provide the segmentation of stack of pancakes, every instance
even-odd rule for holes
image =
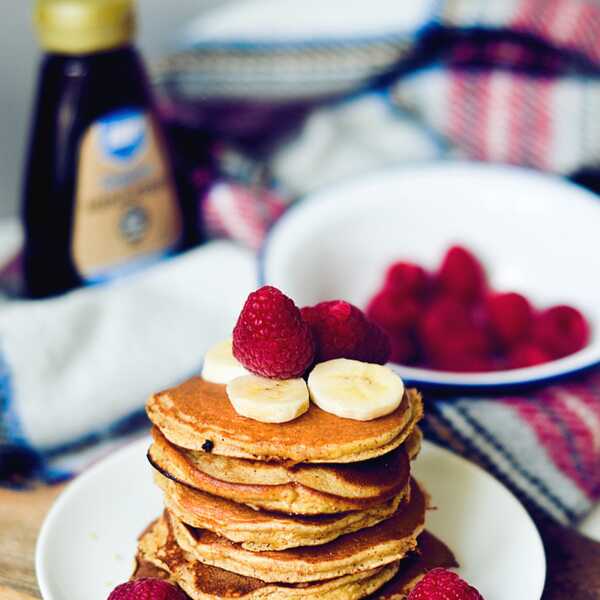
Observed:
[[[430,567],[455,565],[452,555],[444,545],[424,530],[428,495],[410,475],[410,460],[417,455],[422,437],[416,425],[424,413],[419,393],[408,389],[395,412],[368,422],[343,419],[312,405],[304,415],[284,424],[268,424],[238,416],[228,399],[225,387],[196,377],[176,387],[152,396],[146,408],[153,425],[153,442],[147,454],[165,498],[165,512],[140,536],[135,577],[160,576],[175,582],[191,599],[241,598],[246,599],[309,599],[402,598]]]

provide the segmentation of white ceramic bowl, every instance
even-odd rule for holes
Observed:
[[[592,325],[592,339],[586,348],[568,357],[535,367],[473,374],[438,371],[397,365],[397,370],[408,381],[426,386],[495,388],[528,384],[555,379],[600,364],[600,283],[600,204],[593,193],[558,178],[522,169],[455,162],[440,162],[393,169],[326,188],[300,201],[276,223],[260,252],[261,281],[275,285],[290,295],[300,306],[328,299],[342,298],[363,307],[380,285],[386,266],[396,259],[412,260],[431,268],[438,265],[446,249],[455,242],[463,244],[480,256],[495,289],[524,292],[539,307],[568,302],[582,310]]]

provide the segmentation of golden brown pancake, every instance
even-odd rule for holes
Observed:
[[[416,459],[421,449],[423,438],[423,434],[420,428],[417,425],[412,431],[405,441],[403,445],[406,450],[409,457],[411,461]]]
[[[148,401],[146,407],[149,418],[169,441],[178,446],[192,450],[208,449],[219,455],[262,460],[290,460],[296,462],[357,462],[385,454],[402,444],[422,417],[423,411],[421,396],[416,390],[407,390],[399,407],[391,414],[369,421],[358,421],[341,418],[321,410],[312,402],[308,411],[293,421],[280,424],[263,423],[238,415],[228,399],[225,386],[208,382],[199,377],[194,377],[180,385],[154,395]]]
[[[297,464],[269,463],[252,460],[220,456],[210,453],[179,448],[169,441],[154,427],[152,433],[154,441],[148,453],[148,458],[152,465],[165,476],[199,490],[265,510],[278,511],[294,514],[328,514],[368,508],[382,503],[401,492],[408,484],[410,473],[409,458],[404,444],[383,456],[357,463],[327,464],[303,463]]]
[[[458,565],[452,553],[445,544],[426,531],[419,536],[417,551],[401,561],[399,570],[393,578],[370,596],[368,600],[404,600],[419,580],[430,570],[437,567],[450,568]],[[168,572],[147,561],[138,559],[132,579],[147,577],[156,577],[170,580],[176,583]]]
[[[152,571],[148,564],[167,574],[165,578],[172,579],[193,600],[212,600],[233,598],[241,600],[357,600],[373,593],[393,577],[399,566],[398,562],[346,576],[308,584],[270,583],[253,578],[243,576],[201,563],[178,546],[169,527],[168,520],[160,519],[150,526],[140,539],[138,546],[137,567],[133,577],[139,577],[141,573],[148,574]]]
[[[425,531],[418,537],[418,550],[402,561],[400,569],[394,577],[371,597],[372,600],[404,600],[422,577],[429,571],[437,567],[450,568],[458,566],[454,556],[448,547],[429,532]]]
[[[320,546],[307,546],[279,551],[252,552],[208,530],[189,527],[167,512],[164,518],[170,519],[170,527],[179,546],[191,556],[202,562],[225,570],[270,582],[301,583],[335,578],[378,567],[397,561],[416,548],[417,538],[424,529],[426,506],[426,499],[418,485],[413,485],[410,500],[406,505],[402,505],[393,516],[381,523],[344,536]]]
[[[155,472],[155,481],[164,492],[166,507],[182,521],[190,526],[211,531],[241,545],[251,551],[280,550],[294,547],[324,544],[341,536],[376,524],[393,515],[401,504],[410,494],[410,485],[399,495],[375,507],[359,511],[355,511],[333,515],[293,516],[278,513],[254,510],[248,506],[202,492],[172,481]]]

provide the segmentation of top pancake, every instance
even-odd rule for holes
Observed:
[[[393,413],[371,421],[357,421],[338,417],[322,410],[312,403],[308,411],[295,420],[280,424],[263,423],[238,415],[228,399],[225,386],[208,382],[199,377],[194,377],[179,385],[154,395],[148,400],[146,408],[149,418],[172,443],[191,450],[208,450],[219,455],[268,461],[275,460],[290,460],[296,462],[356,462],[382,455],[399,446],[412,431],[424,412],[421,397],[416,390],[407,390],[401,404]]]

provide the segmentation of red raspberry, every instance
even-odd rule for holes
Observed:
[[[390,343],[391,349],[389,361],[400,364],[407,364],[415,360],[417,353],[416,345],[408,335],[400,334],[390,337]]]
[[[571,354],[585,347],[589,339],[589,326],[584,316],[577,309],[564,305],[552,307],[541,312],[534,321],[533,332],[533,337],[536,343],[554,358],[560,358]]]
[[[453,296],[462,301],[466,302],[470,302],[480,297],[485,287],[485,276],[484,271],[481,265],[474,255],[464,248],[460,246],[453,246],[447,251],[437,276],[437,282],[441,290],[446,294]]]
[[[385,288],[392,290],[397,295],[404,296],[421,297],[426,294],[429,286],[429,277],[425,270],[420,266],[409,262],[399,261],[391,265],[386,272],[385,283]]]
[[[426,356],[434,366],[441,368],[442,363],[447,368],[451,361],[457,363],[469,358],[488,356],[491,352],[491,343],[486,331],[481,325],[477,323],[471,311],[462,304],[450,298],[444,298],[432,304],[427,310],[422,320],[419,330],[420,342]]]
[[[389,359],[390,349],[388,337],[376,324],[371,322],[359,308],[347,302],[340,300],[321,302],[313,307],[305,307],[301,309],[302,318],[309,324],[316,343],[316,362],[321,362],[337,358],[347,358],[368,362],[384,364]]]
[[[506,293],[493,293],[488,297],[486,307],[491,331],[502,346],[511,347],[528,335],[533,319],[533,309],[525,297],[517,293],[508,292]]]
[[[153,578],[144,578],[127,582],[117,586],[108,596],[108,600],[186,600],[187,596],[178,588],[165,580]]]
[[[465,354],[454,354],[450,353],[440,355],[432,359],[432,367],[440,370],[458,372],[487,372],[497,370],[498,366],[494,360],[490,357]]]
[[[385,364],[389,361],[390,353],[390,336],[376,323],[370,322],[370,329],[365,342],[364,350],[362,354],[363,358],[359,359],[365,362],[369,362],[381,364]],[[367,319],[366,315],[364,318]]]
[[[300,377],[312,363],[315,355],[315,346],[309,326],[302,318],[299,310],[290,298],[272,286],[265,286],[249,295],[241,312],[233,332],[233,354],[248,370],[261,376],[280,379]]]
[[[508,365],[512,368],[519,368],[533,366],[551,361],[554,358],[548,352],[532,343],[524,343],[517,346],[508,354]]]
[[[408,600],[484,600],[480,593],[457,575],[456,573],[443,568],[435,568],[427,573],[409,594]]]
[[[372,298],[366,310],[367,316],[381,327],[392,335],[415,327],[422,311],[421,306],[418,301],[410,297],[400,298],[393,293],[389,287],[381,291]]]

